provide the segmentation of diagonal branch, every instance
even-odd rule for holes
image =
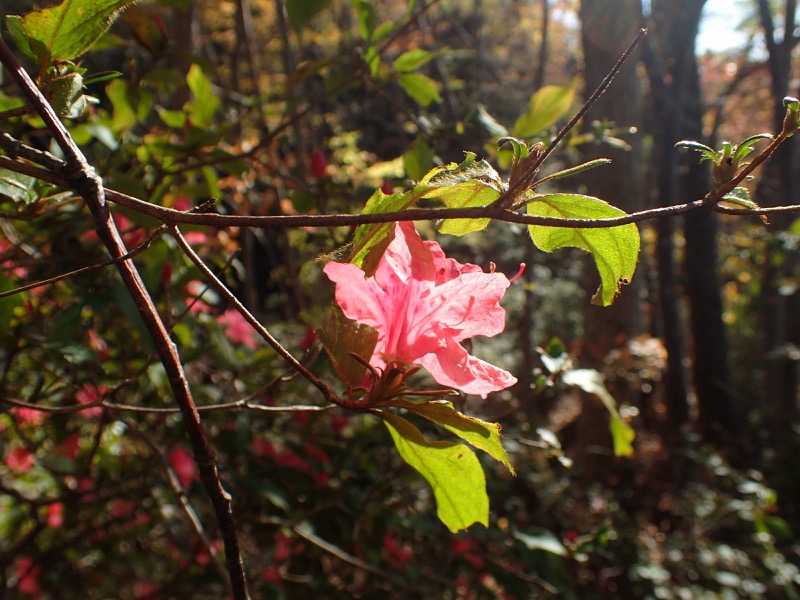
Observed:
[[[248,599],[245,576],[231,508],[231,497],[223,488],[217,470],[215,456],[204,431],[176,348],[133,262],[128,260],[121,260],[115,264],[155,345],[177,403],[180,407],[189,436],[200,475],[213,504],[224,542],[233,596],[238,600]],[[2,40],[0,40],[0,60],[10,73],[65,155],[66,164],[61,174],[67,185],[81,195],[92,214],[98,234],[113,259],[120,259],[126,255],[127,251],[108,208],[102,181],[76,144],[50,104]]]

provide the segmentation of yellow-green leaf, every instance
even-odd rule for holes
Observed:
[[[394,69],[399,72],[412,72],[430,61],[434,56],[432,53],[423,49],[414,49],[402,53],[393,63]]]
[[[480,419],[467,416],[455,410],[453,403],[446,401],[432,401],[416,403],[401,399],[392,404],[424,417],[437,424],[479,449],[484,451],[504,465],[512,474],[516,473],[501,442],[501,428],[499,424],[486,422]]]
[[[109,27],[120,12],[136,0],[64,0],[60,5],[30,12],[21,17],[8,18],[16,22],[12,26],[15,40],[19,43],[23,33],[27,40],[19,46],[37,57],[40,65],[48,65],[54,61],[72,60],[87,51]]]
[[[472,179],[452,186],[438,187],[426,193],[423,197],[441,200],[447,207],[452,208],[479,207],[488,205],[499,197],[499,192],[493,187],[479,180]],[[440,227],[442,233],[459,236],[485,229],[491,219],[485,218],[477,218],[475,219],[445,219]]]
[[[213,123],[215,113],[221,102],[214,93],[210,82],[199,65],[192,64],[186,77],[187,84],[192,92],[193,99],[185,106],[191,115],[193,125],[197,127],[204,128],[209,126]]]
[[[437,505],[437,515],[452,533],[465,529],[476,522],[488,527],[489,504],[484,473],[479,461],[474,453],[464,444],[442,441],[428,441],[417,428],[403,418],[391,413],[382,413],[382,417],[402,458],[422,475],[432,487]]]
[[[534,244],[542,250],[549,252],[562,247],[577,247],[592,253],[601,280],[600,286],[592,301],[596,304],[609,306],[620,292],[621,285],[628,283],[632,278],[637,264],[640,241],[639,233],[635,223],[605,228],[558,227],[531,225],[529,231]],[[575,194],[551,194],[534,197],[527,207],[528,215],[591,220],[624,216],[624,212],[597,198]]]
[[[420,73],[402,73],[398,75],[398,82],[405,92],[415,100],[420,106],[427,106],[440,100],[439,89],[439,85],[432,79]]]
[[[516,121],[513,132],[515,137],[524,138],[532,137],[553,125],[571,109],[575,94],[575,85],[563,86],[548,85],[537,90],[530,98],[527,112]]]

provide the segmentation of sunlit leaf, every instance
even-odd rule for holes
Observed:
[[[592,253],[601,279],[600,287],[591,302],[606,306],[611,304],[620,292],[621,285],[627,283],[632,279],[638,259],[640,240],[638,229],[634,223],[606,228],[555,227],[534,225],[528,227],[533,243],[540,249],[548,252],[565,247],[577,247]],[[528,215],[590,220],[623,216],[624,212],[597,198],[575,194],[550,194],[535,197],[527,206]]]
[[[406,93],[422,106],[427,106],[440,100],[439,89],[439,85],[432,79],[420,73],[401,73],[398,77],[398,82]]]
[[[122,10],[134,3],[135,0],[65,0],[60,5],[30,12],[21,17],[9,17],[9,21],[15,21],[12,34],[22,50],[35,55],[41,66],[57,61],[71,60],[85,53],[110,26]],[[19,44],[22,31],[28,39],[28,43]]]
[[[193,99],[186,105],[191,115],[193,125],[200,128],[204,128],[210,126],[213,122],[215,113],[221,102],[214,93],[210,82],[203,72],[201,67],[196,64],[192,64],[186,77],[187,83],[193,95]]]
[[[493,186],[478,180],[470,180],[451,186],[436,188],[425,194],[426,198],[438,199],[450,208],[461,208],[486,206],[498,198],[500,193]],[[439,228],[442,233],[459,236],[484,229],[488,226],[490,219],[486,218],[478,218],[474,219],[445,219]]]
[[[616,456],[631,456],[634,451],[632,444],[636,434],[631,427],[626,424],[619,414],[616,402],[605,386],[602,375],[594,369],[571,369],[563,373],[562,380],[565,384],[577,387],[590,394],[594,395],[600,399],[609,412],[611,418],[609,427],[613,440],[614,452]]]
[[[488,527],[489,504],[484,473],[480,463],[475,454],[464,444],[442,441],[428,441],[420,431],[405,419],[390,413],[381,413],[382,417],[402,458],[422,475],[432,487],[436,501],[438,517],[453,533],[465,529],[476,522]]]
[[[515,473],[501,441],[501,429],[498,423],[490,423],[474,417],[470,417],[456,411],[452,403],[447,401],[433,401],[416,403],[401,399],[394,402],[393,404],[424,417],[446,429],[472,445],[484,451],[501,463],[513,474]]]
[[[393,65],[396,71],[403,73],[414,71],[431,60],[434,56],[431,52],[421,49],[414,49],[403,53],[394,61]]]
[[[514,135],[521,138],[528,138],[550,127],[567,114],[571,108],[575,97],[575,85],[561,86],[548,85],[537,90],[530,98],[527,112],[520,117],[516,122],[513,129]]]
[[[543,551],[559,556],[568,556],[568,550],[558,538],[551,532],[544,529],[536,529],[529,533],[525,533],[518,531],[512,532],[513,537],[522,542],[527,549]]]

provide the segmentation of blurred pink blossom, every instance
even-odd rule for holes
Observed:
[[[228,309],[218,318],[218,322],[225,328],[226,335],[230,341],[236,344],[242,344],[255,351],[257,345],[256,341],[259,336],[253,328],[237,310],[233,309]]]
[[[198,482],[199,478],[196,464],[193,457],[187,450],[182,447],[178,446],[168,455],[168,460],[175,472],[182,487],[186,490],[194,480]]]

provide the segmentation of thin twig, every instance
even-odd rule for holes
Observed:
[[[541,164],[545,161],[567,134],[580,120],[596,102],[599,97],[607,90],[614,78],[633,51],[639,44],[647,33],[646,29],[642,28],[620,57],[616,63],[576,114],[558,133],[541,155],[531,162],[514,182],[509,184],[508,188],[492,205],[501,208],[509,208],[525,190],[529,188]]]
[[[291,366],[311,383],[321,391],[325,400],[352,410],[362,410],[366,407],[358,401],[338,397],[330,387],[312,373],[272,336],[269,332],[213,272],[194,251],[176,226],[170,226],[170,233],[187,256],[227,301],[231,303],[234,307],[272,348]]]
[[[162,234],[166,229],[166,225],[161,225],[146,238],[143,242],[121,257],[105,261],[84,267],[50,278],[29,284],[4,292],[0,293],[0,299],[64,280],[81,274],[113,265],[121,261],[132,259],[150,246],[154,240]]]
[[[206,549],[217,571],[230,588],[230,582],[229,575],[224,566],[217,551],[205,531],[194,509],[189,501],[188,496],[174,469],[163,452],[147,433],[141,430],[136,423],[128,420],[123,420],[127,427],[148,445],[153,453],[157,456],[167,476],[169,484],[180,503],[192,527]]]

